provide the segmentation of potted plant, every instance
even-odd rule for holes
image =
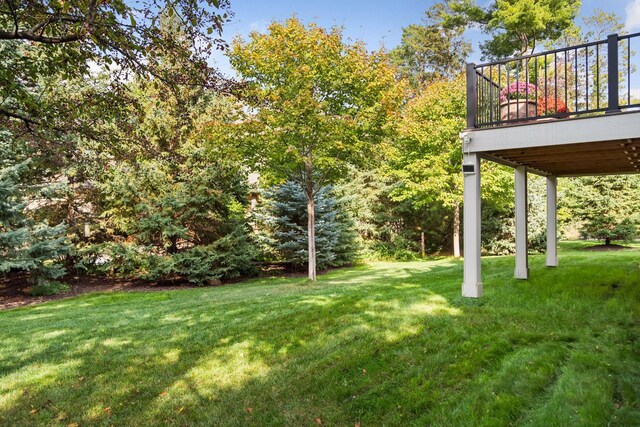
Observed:
[[[548,97],[543,97],[538,99],[537,104],[537,112],[538,116],[547,116],[547,118],[564,118],[569,117],[569,110],[564,100],[550,96]]]
[[[521,119],[534,119],[537,115],[537,105],[538,93],[537,86],[533,84],[520,81],[516,81],[500,91],[500,115],[502,121]]]

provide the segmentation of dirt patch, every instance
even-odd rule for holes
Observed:
[[[27,280],[27,275],[23,273],[16,273],[0,279],[0,310],[2,310],[76,296],[82,294],[96,292],[137,291],[148,292],[191,288],[196,287],[183,279],[169,279],[155,282],[140,280],[126,280],[106,277],[92,276],[72,276],[65,278],[64,282],[70,286],[70,290],[61,294],[50,296],[30,296],[29,291],[30,285]]]
[[[611,251],[628,250],[635,249],[632,247],[615,244],[608,245],[600,244],[601,245],[597,245],[586,247],[583,249],[586,251]]]

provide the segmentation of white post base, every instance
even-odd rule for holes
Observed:
[[[462,290],[462,296],[470,298],[479,298],[483,296],[483,283],[469,284],[463,283]]]

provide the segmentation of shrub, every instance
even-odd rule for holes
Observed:
[[[49,296],[67,292],[70,290],[70,286],[65,283],[54,281],[44,283],[32,286],[29,291],[29,294],[33,296]]]
[[[93,245],[80,250],[80,259],[75,268],[85,273],[106,274],[124,278],[139,278],[147,280],[155,280],[176,276],[183,277],[193,283],[203,284],[209,279],[226,279],[255,274],[256,270],[253,261],[256,256],[256,250],[249,234],[243,226],[238,226],[234,231],[209,245],[197,246],[172,254],[163,255],[151,252],[153,248],[129,243],[108,243]]]
[[[386,242],[380,241],[375,241],[369,244],[365,252],[366,258],[370,260],[389,261],[408,261],[421,259],[420,250],[416,242],[409,240],[402,236],[397,236],[391,241]]]

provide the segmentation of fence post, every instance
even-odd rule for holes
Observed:
[[[475,128],[475,120],[477,108],[477,81],[475,67],[475,63],[468,63],[466,67],[466,75],[467,97],[467,128]]]
[[[619,106],[619,73],[618,50],[618,34],[612,34],[607,37],[608,49],[608,66],[607,70],[608,74],[608,107],[606,113],[615,113],[620,111]]]

